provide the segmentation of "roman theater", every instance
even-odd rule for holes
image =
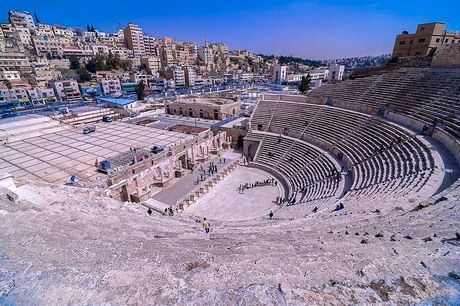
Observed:
[[[210,103],[206,103],[205,116],[200,116],[200,101],[195,99],[189,115],[186,98],[181,104],[171,104],[161,118],[134,123],[126,121],[98,122],[95,118],[110,114],[108,110],[83,109],[72,116],[59,115],[48,117],[37,115],[0,122],[1,193],[0,198],[0,295],[6,304],[29,305],[196,305],[206,303],[216,305],[454,305],[460,304],[460,205],[460,67],[400,67],[316,88],[306,95],[264,94],[249,117],[234,116],[234,108],[223,115]],[[80,128],[92,123],[96,131],[84,135]],[[98,171],[102,161],[110,161],[110,171]],[[203,231],[203,217],[211,223],[209,235]],[[185,124],[169,124],[180,118]],[[154,146],[161,147],[163,151],[151,152]]]

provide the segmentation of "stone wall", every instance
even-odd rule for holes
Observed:
[[[450,45],[440,45],[437,47],[432,59],[431,66],[437,67],[441,67],[456,66],[460,65],[460,44],[454,44]]]
[[[146,200],[150,197],[150,189],[154,186],[164,187],[170,184],[173,178],[182,176],[185,169],[195,168],[199,163],[204,162],[210,159],[212,154],[216,154],[226,146],[228,140],[225,132],[219,131],[214,135],[210,130],[193,139],[175,146],[168,149],[162,154],[152,155],[141,161],[110,174],[108,178],[109,193],[112,197],[124,201],[133,201],[138,202]]]

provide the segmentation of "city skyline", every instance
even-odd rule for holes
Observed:
[[[7,22],[7,10],[28,10],[32,15],[36,12],[41,22],[69,27],[85,28],[87,23],[104,32],[115,32],[118,26],[125,27],[128,22],[140,25],[144,32],[155,37],[170,36],[176,40],[193,41],[202,45],[206,36],[212,42],[222,42],[228,44],[231,49],[252,49],[255,53],[289,55],[312,59],[329,59],[383,54],[391,53],[395,36],[405,30],[413,33],[418,23],[438,21],[446,22],[446,27],[450,30],[460,30],[460,21],[455,16],[455,10],[445,9],[454,5],[454,1],[438,1],[435,8],[427,1],[419,1],[416,8],[409,3],[393,1],[379,2],[361,1],[349,2],[338,0],[324,4],[317,1],[289,1],[282,3],[275,1],[267,1],[263,3],[255,1],[233,1],[231,7],[208,1],[197,3],[178,1],[176,6],[171,8],[169,3],[147,3],[142,5],[127,7],[125,2],[117,1],[98,1],[89,6],[77,6],[54,0],[46,1],[46,5],[29,0],[25,0],[18,3],[0,3],[0,9],[3,13],[0,21]],[[103,14],[90,13],[91,11],[104,12]]]

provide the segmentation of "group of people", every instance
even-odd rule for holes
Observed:
[[[263,181],[257,181],[253,183],[240,184],[238,190],[240,194],[243,194],[245,189],[256,188],[254,187],[273,186],[277,186],[278,183],[277,182],[274,178],[270,178]]]
[[[206,175],[210,175],[209,176],[213,175],[218,172],[217,164],[216,166],[214,163],[215,162],[210,162],[210,163],[207,168],[207,170],[201,165],[199,169],[200,174],[197,178],[196,183],[198,185],[200,181],[204,181],[206,179]],[[193,170],[192,168],[192,172],[193,174]]]
[[[344,209],[344,205],[341,203],[339,203],[333,211],[338,211]]]
[[[174,211],[171,206],[169,208],[165,208],[165,213],[164,211],[165,216],[167,214],[171,216],[175,215],[174,214]]]

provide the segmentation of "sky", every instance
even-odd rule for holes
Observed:
[[[32,13],[36,12],[40,21],[49,24],[86,28],[86,24],[92,24],[96,29],[107,32],[115,32],[118,26],[124,27],[130,22],[140,25],[144,32],[155,37],[170,36],[176,40],[193,41],[200,45],[204,44],[205,36],[211,42],[220,42],[228,44],[230,49],[250,49],[257,53],[293,56],[312,59],[330,59],[391,53],[396,35],[405,30],[414,32],[418,23],[424,22],[443,21],[449,30],[460,30],[459,0],[415,1],[394,0],[380,1],[345,0],[321,1],[293,1],[271,0],[258,1],[246,0],[218,1],[149,0],[145,1],[95,0],[91,1],[33,0],[0,0],[0,22],[7,22],[7,10],[24,10]]]

